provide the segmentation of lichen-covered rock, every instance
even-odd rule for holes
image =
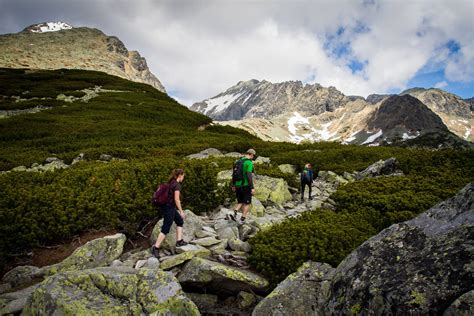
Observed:
[[[284,280],[265,298],[256,306],[253,312],[252,316],[275,315],[318,315],[324,306],[324,300],[329,293],[330,283],[335,271],[330,265],[323,263],[309,261],[305,263],[294,273],[289,276]]]
[[[281,206],[283,203],[292,199],[291,193],[289,191],[288,184],[284,179],[278,178],[268,177],[270,176],[257,175],[255,183],[255,197],[264,204],[268,202],[272,202]],[[229,170],[218,172],[217,179],[220,184],[226,183],[230,183],[232,176],[232,172],[233,171]]]
[[[221,241],[213,237],[204,237],[206,238],[196,239],[191,241],[191,243],[202,246],[207,247],[217,244]]]
[[[59,263],[41,268],[42,271],[47,275],[51,275],[58,272],[69,271],[75,271],[98,267],[107,266],[116,259],[118,259],[122,254],[124,245],[126,238],[124,234],[117,234],[96,239],[90,241],[78,248],[68,257]]]
[[[219,296],[210,294],[190,293],[185,293],[186,296],[197,305],[201,313],[206,310],[214,308],[217,305],[218,301],[218,297]]]
[[[297,166],[289,164],[281,164],[283,165],[279,165],[278,167],[281,172],[289,174],[296,174],[297,172]]]
[[[168,270],[189,260],[196,256],[203,257],[208,257],[211,255],[211,251],[203,247],[200,247],[199,249],[187,251],[173,256],[168,257],[163,261],[161,263],[160,268],[164,270]]]
[[[260,156],[256,158],[254,163],[257,164],[269,164],[271,162],[270,158],[261,156]]]
[[[246,252],[246,253],[250,252],[251,248],[250,244],[249,243],[245,241],[240,241],[242,240],[235,238],[233,238],[228,241],[229,248],[233,249],[231,250]]]
[[[15,292],[6,293],[0,296],[0,315],[5,315],[16,314],[21,313],[29,298],[39,285],[38,283],[34,285]]]
[[[255,305],[258,302],[259,298],[258,296],[252,293],[250,293],[242,291],[238,293],[237,298],[238,304],[241,309],[248,309]]]
[[[470,183],[455,196],[433,207],[412,220],[390,226],[361,245],[340,263],[332,282],[330,299],[327,304],[329,314],[349,314],[355,311],[362,314],[439,314],[457,298],[473,289],[474,279],[474,183]]]
[[[195,257],[185,264],[178,276],[178,280],[183,286],[187,286],[201,288],[205,288],[214,293],[225,293],[236,294],[241,291],[254,291],[261,292],[266,290],[269,284],[267,280],[260,276],[249,271],[228,266],[202,258]]]
[[[474,315],[474,290],[472,290],[464,294],[453,302],[450,307],[449,307],[444,311],[443,316],[470,316]]]
[[[16,287],[25,284],[29,283],[35,279],[42,276],[43,274],[40,268],[33,266],[18,266],[6,273],[2,279],[2,281],[11,285],[11,287]]]
[[[249,213],[255,216],[259,217],[264,216],[265,212],[265,208],[258,198],[254,197],[253,199],[252,197],[252,202],[250,208]]]
[[[345,184],[349,182],[348,180],[332,171],[321,171],[320,170],[319,175],[320,180],[324,181],[330,184],[331,185],[336,187],[342,184]]]
[[[228,239],[222,239],[219,244],[214,245],[210,247],[209,248],[209,249],[213,255],[221,255],[225,253],[226,253],[227,250],[226,249],[228,245]]]
[[[367,178],[369,178],[386,175],[403,175],[403,173],[399,166],[397,159],[392,157],[384,161],[380,160],[366,168],[366,169],[360,172],[355,175],[355,179],[360,180]]]
[[[146,269],[137,270],[123,267],[119,268],[99,268],[81,271],[59,273],[45,280],[33,293],[23,311],[23,315],[103,315],[107,314],[128,315],[156,314],[161,315],[200,315],[196,305],[184,295],[180,285],[171,274],[163,271]]]
[[[222,157],[224,156],[220,150],[213,148],[208,148],[196,154],[193,154],[186,157],[189,159],[205,159],[211,157]]]
[[[202,219],[189,210],[184,210],[185,217],[183,228],[183,237],[184,241],[188,242],[195,238],[195,233],[201,230],[204,225],[204,223]],[[170,250],[174,252],[176,243],[176,225],[173,223],[170,230],[162,244],[162,248]],[[150,239],[150,243],[154,244],[160,232],[163,222],[162,218],[155,226],[152,232]]]

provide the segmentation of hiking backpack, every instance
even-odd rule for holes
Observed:
[[[238,181],[242,181],[244,180],[243,167],[244,163],[244,159],[239,159],[234,162],[232,176],[232,183],[234,184]]]
[[[154,191],[151,201],[152,205],[156,207],[158,207],[166,204],[169,200],[169,194],[170,184],[168,183],[163,183],[161,184],[160,184],[156,191]]]

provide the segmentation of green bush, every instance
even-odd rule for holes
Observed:
[[[301,264],[309,260],[329,263],[333,266],[337,266],[341,260],[347,256],[352,250],[375,233],[374,228],[363,218],[356,214],[337,214],[329,210],[320,209],[310,212],[303,213],[300,217],[289,219],[257,234],[250,242],[252,246],[252,252],[249,257],[248,262],[271,281],[275,285],[297,269]]]

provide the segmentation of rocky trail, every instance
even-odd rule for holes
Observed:
[[[102,314],[106,311],[118,314],[137,315],[149,314],[192,315],[305,315],[343,313],[365,314],[369,311],[380,310],[390,313],[396,304],[400,311],[411,313],[431,311],[439,307],[457,309],[467,301],[473,302],[472,288],[473,238],[467,239],[461,236],[474,236],[473,184],[469,185],[456,197],[435,207],[409,222],[393,225],[363,244],[344,260],[336,269],[324,263],[307,262],[299,270],[282,282],[270,293],[269,282],[249,267],[246,260],[251,248],[248,240],[259,231],[286,219],[319,208],[335,208],[334,202],[328,197],[342,184],[367,177],[386,175],[400,175],[395,158],[378,162],[360,173],[340,175],[324,170],[313,185],[313,199],[301,202],[297,194],[291,195],[285,180],[257,175],[256,193],[248,219],[242,224],[228,219],[233,210],[223,207],[199,217],[187,209],[183,239],[190,244],[177,248],[174,224],[160,251],[160,259],[153,257],[149,249],[137,249],[123,253],[126,235],[118,234],[89,241],[60,263],[43,267],[19,266],[4,275],[0,286],[0,314]],[[420,275],[422,267],[416,265],[422,255],[438,263],[423,272],[424,283],[440,282],[441,290],[425,286],[413,275]],[[391,285],[396,271],[406,271],[399,278],[406,278],[404,293]],[[388,268],[380,261],[392,256],[383,249],[391,249],[396,255],[395,264]],[[150,237],[150,244],[154,243],[161,228],[162,220],[156,224]],[[224,183],[230,179],[230,170],[218,174],[218,181]],[[440,277],[439,273],[449,267],[453,270],[448,276]],[[453,247],[444,236],[449,235],[458,247]],[[449,307],[453,301],[464,294],[460,302]],[[431,251],[416,252],[417,247],[421,249],[428,247]],[[25,288],[33,280],[45,280]],[[282,170],[292,170],[291,166],[281,166]],[[437,260],[437,254],[444,254],[442,260]],[[384,288],[385,279],[392,288]],[[423,238],[423,244],[416,243]],[[375,292],[365,297],[371,290]]]

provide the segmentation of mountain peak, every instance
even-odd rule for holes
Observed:
[[[70,25],[64,22],[60,21],[56,21],[52,22],[46,22],[35,24],[32,25],[24,29],[23,31],[35,33],[55,32],[56,31],[72,29],[73,27]]]

